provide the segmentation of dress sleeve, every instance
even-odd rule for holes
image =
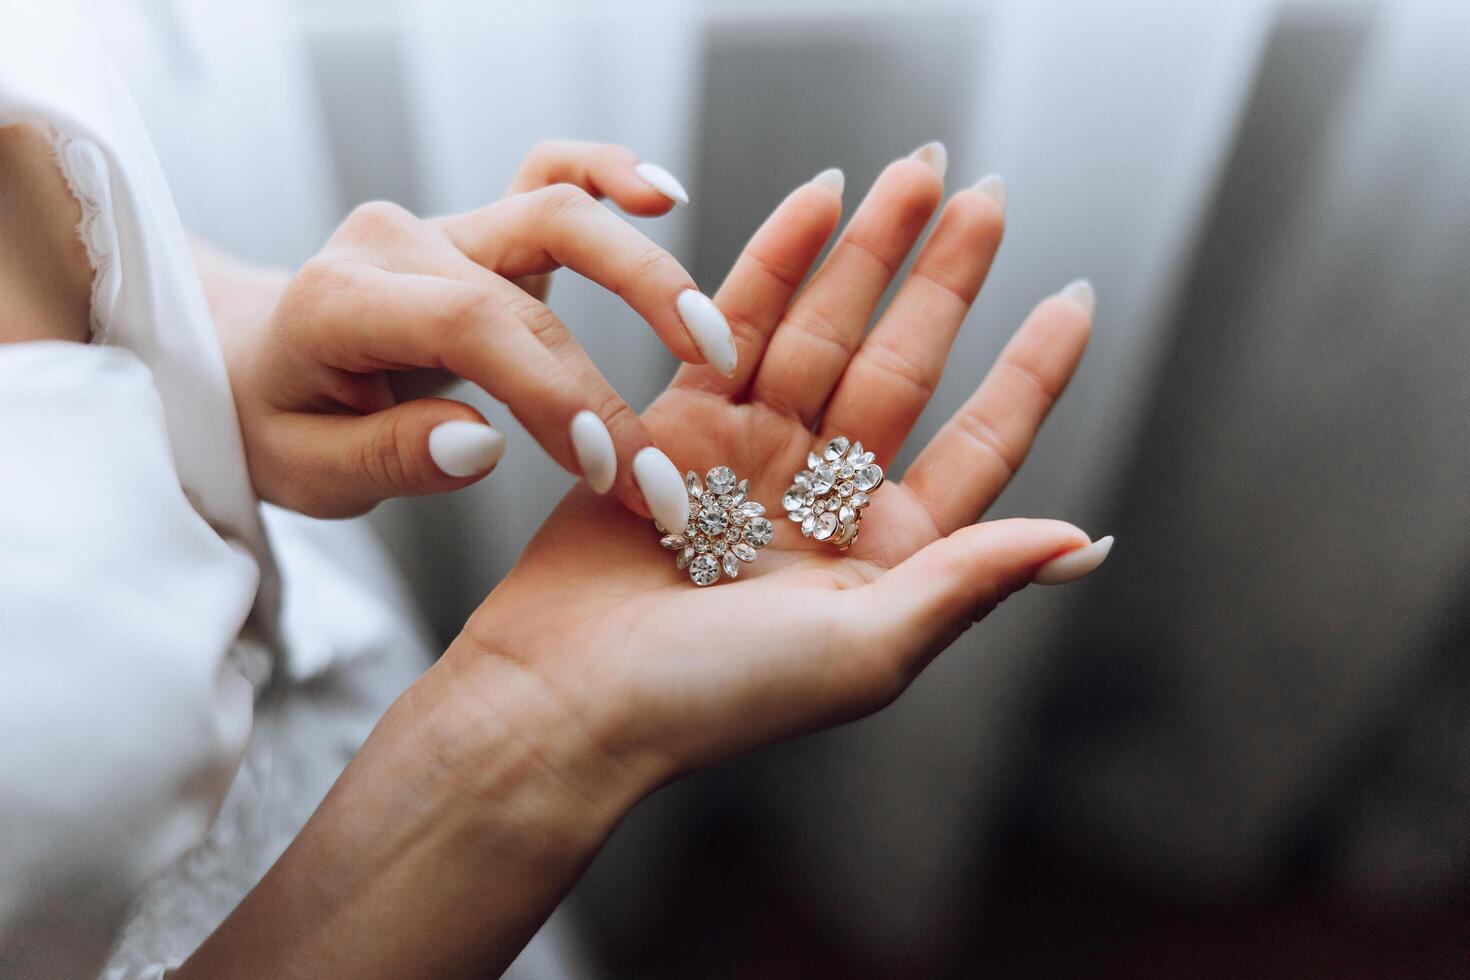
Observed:
[[[90,345],[44,342],[0,346],[0,977],[95,977],[132,899],[150,878],[202,839],[225,795],[249,735],[253,688],[231,664],[230,651],[255,598],[257,563],[208,525],[182,491],[167,439],[161,403],[149,369],[127,351]]]

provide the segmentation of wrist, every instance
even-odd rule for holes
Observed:
[[[520,661],[461,635],[438,662],[396,705],[414,720],[420,757],[430,760],[443,807],[474,828],[492,824],[497,834],[512,829],[525,838],[520,845],[538,861],[579,863],[589,859],[628,810],[660,782],[657,773],[608,750],[609,740],[548,683]]]
[[[394,703],[306,827],[261,883],[192,958],[181,975],[215,977],[484,976],[502,973],[570,889],[618,821],[644,791],[641,782],[581,738],[569,714],[529,670],[458,641],[442,659]]]

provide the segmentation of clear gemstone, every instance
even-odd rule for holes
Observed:
[[[719,509],[719,502],[718,497],[715,493],[705,492],[700,499],[700,504],[704,509],[715,510]]]
[[[789,513],[788,516],[793,522],[799,523],[812,513],[811,507],[802,507]]]
[[[864,451],[861,441],[854,441],[848,453],[848,460],[851,462],[862,456]]]
[[[718,466],[711,469],[706,473],[705,478],[708,489],[716,494],[727,494],[734,490],[736,485],[736,476],[732,469],[726,466]]]
[[[816,522],[812,535],[817,540],[825,540],[831,537],[836,530],[838,525],[837,517],[829,512],[822,515]]]
[[[845,548],[853,542],[858,535],[860,528],[859,522],[855,522],[844,526],[834,537],[831,542],[840,548]]]
[[[727,549],[727,542],[723,539],[715,539],[712,543],[711,549],[713,554],[718,555],[722,555],[726,553]]]
[[[810,486],[812,491],[817,494],[824,494],[830,490],[835,483],[836,475],[834,469],[830,465],[822,464],[814,470]]]
[[[843,436],[839,436],[830,441],[825,448],[824,453],[825,460],[838,460],[848,451],[850,443],[847,437]]]
[[[697,520],[698,529],[706,535],[715,536],[725,532],[727,525],[727,517],[725,511],[717,507],[711,508],[706,508],[699,513]]]
[[[809,482],[811,474],[809,470],[803,470],[796,474],[794,478],[794,485],[805,488]]]
[[[849,462],[856,468],[860,468],[872,463],[876,456],[871,452],[865,452],[855,457],[850,457]]]
[[[700,494],[703,490],[698,474],[693,471],[687,471],[685,478],[685,483],[686,487],[691,494],[696,495]]]
[[[843,479],[849,479],[853,477],[855,472],[854,468],[850,465],[845,463],[838,468],[838,475]]]
[[[758,517],[751,521],[745,535],[746,539],[756,548],[762,548],[769,544],[773,538],[775,529],[771,521],[763,517]]]
[[[676,567],[680,569],[686,568],[694,558],[696,553],[694,546],[689,546],[684,549],[676,559]]]
[[[807,467],[809,470],[813,470],[823,462],[822,456],[815,452],[809,452],[807,459]]]
[[[748,544],[742,542],[735,545],[730,549],[732,554],[745,562],[754,562],[758,556],[756,549]]]
[[[786,492],[782,500],[782,505],[785,510],[790,511],[796,510],[803,505],[805,493],[802,487],[798,485],[793,485]]]
[[[736,505],[733,497],[729,494],[721,494],[718,499],[719,505],[723,508],[728,509]]]
[[[811,536],[815,526],[817,518],[814,513],[808,513],[803,518],[801,522],[801,529],[803,534],[807,536]]]
[[[883,481],[883,470],[875,464],[870,463],[862,468],[857,474],[856,481],[857,487],[865,492],[870,492],[878,487]]]
[[[682,535],[678,535],[670,534],[661,539],[660,543],[665,548],[671,550],[679,550],[687,546],[687,539]]]
[[[816,494],[809,492],[804,496],[804,504],[809,507],[815,504],[816,500]]]
[[[849,499],[849,504],[855,508],[861,508],[867,506],[869,499],[866,493],[860,491],[853,494]]]
[[[742,525],[747,522],[748,516],[742,511],[737,509],[728,513],[730,520],[733,525]]]
[[[690,562],[689,569],[690,578],[696,585],[705,586],[712,584],[719,579],[721,570],[719,562],[711,555],[702,555]]]
[[[745,501],[748,495],[749,487],[749,480],[745,479],[740,481],[735,491],[731,496],[731,506],[737,506]]]
[[[836,488],[837,493],[842,497],[850,497],[856,490],[855,483],[851,480],[843,480]]]
[[[725,575],[731,578],[737,578],[740,564],[735,554],[732,552],[724,554],[723,561],[723,570]]]
[[[855,509],[849,506],[845,505],[838,510],[838,520],[844,527],[852,523],[857,518],[857,513]]]
[[[710,539],[703,537],[699,537],[694,540],[693,546],[697,552],[702,554],[710,550]]]
[[[740,506],[740,511],[749,517],[757,517],[765,514],[765,509],[763,505],[754,501],[747,501]]]

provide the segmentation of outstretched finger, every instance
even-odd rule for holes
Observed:
[[[831,251],[773,335],[751,387],[751,398],[813,425],[857,347],[886,288],[906,258],[938,204],[943,192],[941,168],[921,158],[905,158],[890,165],[879,177]]]
[[[644,216],[664,215],[676,205],[689,203],[688,195],[681,183],[666,170],[656,164],[644,162],[629,148],[616,144],[563,140],[548,140],[537,144],[525,158],[510,185],[507,193],[518,194],[561,183],[575,185],[595,197],[607,197],[628,213]]]
[[[940,430],[905,474],[904,485],[912,489],[927,509],[941,535],[977,520],[1006,486],[1027,455],[1037,432],[1073,375],[1090,335],[1094,295],[1086,281],[1079,281],[1039,304],[1006,346],[976,392]]]
[[[886,466],[895,456],[939,384],[951,345],[987,276],[1001,240],[1004,225],[1003,187],[998,177],[988,177],[954,196],[945,206],[930,237],[920,251],[912,270],[870,334],[865,338],[842,377],[823,417],[823,436],[860,433],[865,446]]]
[[[734,397],[744,390],[758,369],[770,337],[786,313],[791,300],[839,222],[844,179],[841,170],[828,169],[789,194],[751,238],[714,298],[731,326],[738,352],[738,366],[733,376],[727,378],[703,365],[685,365],[676,375],[672,386],[702,388]]]

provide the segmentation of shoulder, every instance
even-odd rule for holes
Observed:
[[[22,122],[0,127],[0,213],[7,217],[0,225],[0,343],[45,339],[86,341],[90,333],[91,266],[77,230],[83,214],[57,163],[50,127],[40,123]]]

